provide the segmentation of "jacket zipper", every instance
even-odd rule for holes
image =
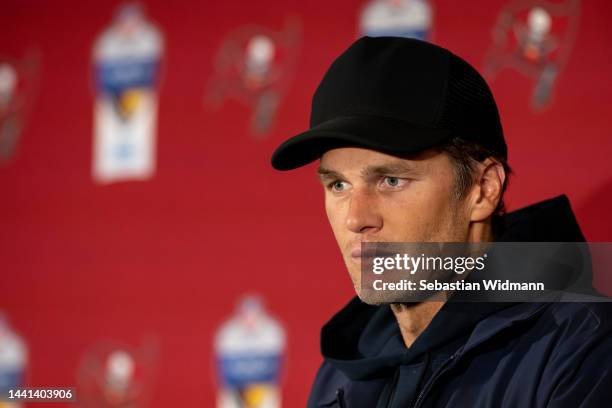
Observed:
[[[344,391],[342,388],[338,388],[336,392],[336,397],[339,408],[346,408],[344,401]]]
[[[437,371],[423,388],[419,394],[412,408],[419,408],[420,404],[424,398],[425,394],[431,389],[436,380],[442,376],[449,368],[449,363],[452,363],[457,356],[456,355],[452,355]]]
[[[394,376],[392,382],[392,387],[386,404],[387,408],[391,407],[392,402],[394,397],[397,386],[397,383],[399,379],[400,367],[398,366],[394,374]]]

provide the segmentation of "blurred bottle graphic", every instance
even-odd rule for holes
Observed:
[[[217,408],[277,408],[281,407],[280,375],[286,340],[285,332],[281,324],[272,317],[267,314],[261,300],[254,296],[248,296],[241,300],[234,315],[221,326],[216,335],[215,342],[215,351],[217,362],[218,377],[220,382],[217,399]]]
[[[94,153],[93,174],[96,181],[102,183],[125,180],[143,180],[152,177],[155,168],[156,134],[160,67],[164,46],[162,33],[153,23],[147,20],[143,10],[139,5],[129,3],[121,6],[112,24],[97,39],[93,51],[96,86],[96,99],[94,105]]]
[[[433,8],[427,0],[370,0],[361,11],[359,26],[359,36],[370,36],[374,37],[387,36],[394,36],[412,38],[428,41],[432,41]]]
[[[6,395],[8,389],[23,386],[28,356],[27,348],[25,343],[19,335],[12,330],[5,315],[0,312],[0,395]],[[23,406],[18,403],[8,403],[4,399],[0,399],[0,408],[18,408]]]

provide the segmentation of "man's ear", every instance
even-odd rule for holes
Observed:
[[[470,196],[471,204],[470,221],[475,222],[483,221],[494,214],[502,195],[506,176],[504,168],[502,164],[490,158],[488,158],[479,164],[479,175],[472,189]]]

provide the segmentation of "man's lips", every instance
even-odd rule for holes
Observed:
[[[358,244],[353,246],[350,253],[351,257],[352,258],[356,260],[363,258],[367,258],[372,257],[375,255],[374,251],[372,250],[373,248],[362,250],[362,244],[360,243]]]
[[[358,260],[377,257],[393,256],[396,254],[380,249],[382,248],[377,248],[373,245],[369,245],[368,248],[362,250],[361,243],[356,246],[353,246],[350,252],[350,255],[353,260]]]

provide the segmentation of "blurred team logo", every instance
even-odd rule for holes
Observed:
[[[25,386],[25,373],[27,365],[28,355],[27,346],[23,340],[10,326],[6,317],[0,311],[0,408],[21,408],[22,404],[7,401],[7,393],[9,389]]]
[[[96,96],[94,104],[94,133],[93,176],[96,181],[102,183],[133,179],[147,179],[153,175],[155,168],[155,152],[158,100],[159,74],[163,50],[163,39],[161,33],[152,23],[147,21],[141,8],[134,4],[127,4],[119,9],[113,22],[99,37],[94,46],[93,54],[96,88]]]
[[[580,0],[568,0],[552,2],[519,0],[512,2],[502,10],[493,31],[493,43],[485,60],[484,74],[492,80],[502,68],[514,69],[533,79],[535,83],[531,98],[532,107],[537,110],[541,109],[550,104],[553,89],[559,75],[566,64],[574,44],[578,29],[580,6]]]
[[[432,30],[433,12],[432,7],[427,0],[371,0],[363,9],[360,16],[359,29],[360,36],[369,36],[373,37],[386,36],[392,36],[414,38],[426,41],[432,41]]]
[[[286,340],[285,332],[281,324],[267,314],[260,299],[256,297],[250,296],[243,299],[239,304],[236,313],[222,325],[216,334],[215,343],[215,349],[217,372],[220,383],[217,396],[217,408],[281,408],[281,391],[280,387],[281,369]]]
[[[157,344],[150,341],[145,343],[138,349],[115,343],[99,343],[86,352],[80,363],[77,374],[77,405],[86,408],[134,408],[147,406],[149,400],[157,356]]]
[[[250,124],[251,136],[258,138],[265,136],[270,130],[278,107],[291,82],[297,59],[301,37],[301,25],[297,19],[291,18],[286,21],[284,30],[278,32],[262,27],[250,26],[237,29],[224,40],[216,56],[215,73],[209,84],[205,100],[208,107],[215,108],[222,104],[226,99],[236,99],[252,107],[253,111]]]
[[[38,82],[39,60],[37,54],[31,54],[20,60],[0,57],[0,164],[7,162],[14,156],[20,135],[23,129],[25,120],[30,110],[35,90]]]

